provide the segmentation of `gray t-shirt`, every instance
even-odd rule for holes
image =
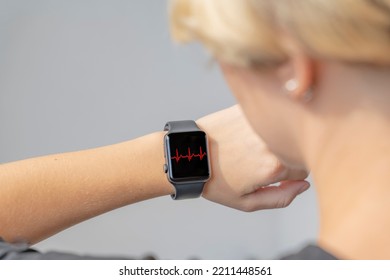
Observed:
[[[92,260],[119,259],[129,259],[129,258],[118,256],[107,256],[109,257],[101,256],[85,256],[67,253],[59,252],[53,252],[41,253],[35,250],[30,247],[25,243],[11,244],[6,242],[0,238],[0,260]]]
[[[0,260],[101,260],[118,259],[116,260],[125,259],[132,259],[128,257],[114,256],[84,256],[73,254],[57,252],[53,252],[41,253],[31,248],[25,243],[13,244],[7,243],[0,238]],[[332,255],[321,248],[315,245],[309,245],[304,248],[298,253],[289,255],[282,258],[284,260],[336,260],[337,258]],[[145,257],[140,259],[155,259],[149,255]]]
[[[283,257],[282,260],[337,260],[337,258],[333,255],[316,245],[309,245],[305,247],[300,251],[296,253],[289,255]]]

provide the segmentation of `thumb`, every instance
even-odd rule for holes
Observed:
[[[245,203],[250,211],[265,209],[282,208],[289,206],[296,196],[297,196],[305,191],[310,187],[310,183],[306,181],[301,180],[297,181],[282,181],[279,186],[268,186],[262,187],[253,193],[247,195],[245,199],[247,200]]]

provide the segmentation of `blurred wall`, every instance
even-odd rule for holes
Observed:
[[[138,0],[34,0],[0,0],[0,163],[46,154],[84,149],[123,141],[162,129],[166,120],[183,119],[195,119],[235,103],[216,66],[210,65],[208,56],[199,45],[178,46],[171,42],[169,34],[166,1]],[[317,231],[315,195],[311,190],[300,196],[288,209],[243,213],[202,199],[176,202],[167,197],[160,198],[121,208],[73,227],[34,246],[42,251],[57,250],[86,254],[141,256],[150,253],[164,259],[200,258],[215,259],[275,258],[313,240]]]

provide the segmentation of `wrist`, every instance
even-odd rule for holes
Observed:
[[[171,195],[174,200],[197,198],[202,194],[205,184],[210,177],[210,170],[208,146],[207,141],[207,137],[204,131],[200,130],[196,123],[191,120],[183,120],[181,121],[173,121],[167,122],[164,128],[167,132],[164,138],[164,145],[165,159],[164,170],[167,175],[167,180],[175,187],[175,193]]]

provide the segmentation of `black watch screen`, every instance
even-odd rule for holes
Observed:
[[[173,180],[187,179],[198,180],[207,180],[210,176],[207,145],[206,134],[202,131],[194,131],[192,132],[169,133],[166,135],[167,155],[167,159],[169,162],[169,177]]]

